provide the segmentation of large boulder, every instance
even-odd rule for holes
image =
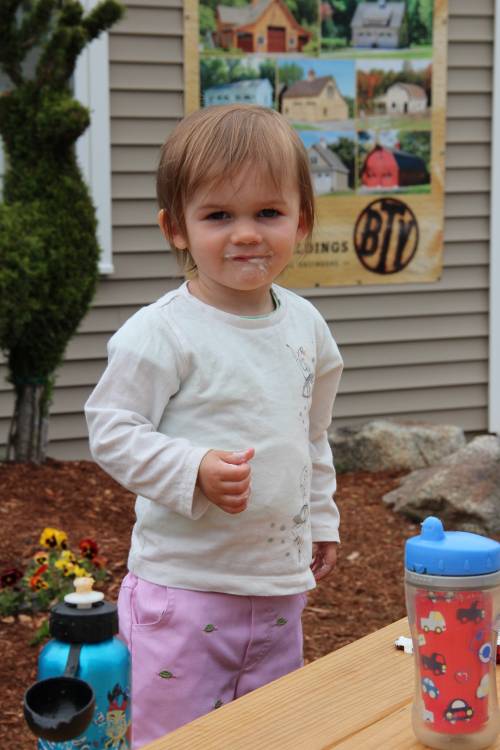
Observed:
[[[353,471],[412,470],[433,465],[446,456],[464,447],[466,442],[463,430],[459,426],[392,420],[375,420],[358,426],[335,429],[331,431],[329,437],[336,467],[339,473]]]
[[[383,501],[394,509],[412,520],[421,520],[430,515],[437,515],[449,529],[459,529],[483,534],[500,535],[500,437],[486,435],[475,438],[466,447],[447,457],[434,467],[415,471],[403,478],[400,486],[383,497]]]

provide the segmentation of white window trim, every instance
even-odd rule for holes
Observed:
[[[101,250],[99,268],[100,274],[111,274],[114,270],[112,258],[111,186],[110,128],[108,35],[104,33],[83,50],[77,61],[74,77],[74,97],[91,110],[91,124],[76,143],[76,153],[79,164],[90,191],[96,210],[98,224],[97,237]],[[0,138],[0,200],[2,196],[2,179],[5,172],[5,161],[2,143]],[[85,11],[91,10],[98,0],[82,0]]]
[[[500,45],[500,0],[495,1],[495,15],[493,79],[492,142],[491,172],[490,237],[490,276],[489,323],[489,393],[488,428],[490,432],[500,434],[500,212],[498,208],[500,204]]]
[[[103,33],[83,50],[77,61],[74,77],[74,97],[91,111],[91,124],[76,143],[77,158],[91,193],[95,205],[98,224],[97,236],[101,251],[99,270],[102,274],[111,274],[114,270],[112,258],[111,183],[110,126],[108,33]],[[86,13],[96,5],[98,0],[81,0]]]

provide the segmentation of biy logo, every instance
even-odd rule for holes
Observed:
[[[362,212],[357,219],[354,231],[354,246],[358,257],[363,266],[374,273],[383,274],[391,274],[399,272],[409,264],[416,252],[419,239],[419,232],[418,225],[414,212],[403,202],[397,199],[384,197],[372,201]]]

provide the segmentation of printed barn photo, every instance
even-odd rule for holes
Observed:
[[[409,58],[413,57],[430,56],[432,47],[433,21],[433,0],[322,0],[320,8],[321,30],[321,49],[323,53],[349,55],[352,51],[355,55],[362,49],[378,54],[382,52],[387,55],[393,52],[398,55],[402,53]]]
[[[236,0],[228,0],[224,3],[219,3],[215,0],[201,0],[199,7],[199,25],[200,47],[203,54],[221,53],[236,54],[258,53],[263,54],[274,53],[313,54],[318,51],[319,39],[319,27],[318,6],[316,2],[309,0],[257,0],[247,3]]]
[[[358,131],[358,192],[392,192],[423,193],[430,192],[430,161],[431,149],[430,132],[391,131]]]
[[[299,58],[292,60],[279,60],[278,65],[278,92],[279,110],[298,129],[312,130],[317,129],[324,130],[353,129],[355,94],[355,72],[354,63],[350,61],[334,61],[311,58],[303,59]]]
[[[351,193],[354,187],[355,177],[356,133],[352,131],[330,132],[300,131],[300,136],[307,150],[312,177],[314,190],[316,195],[339,195]]]
[[[391,128],[418,130],[431,130],[432,82],[432,60],[380,60],[374,61],[362,59],[356,62],[357,86],[357,104],[358,124],[361,129],[378,128],[382,129]]]
[[[236,104],[248,104],[274,108],[276,85],[276,65],[274,60],[258,56],[253,56],[230,58],[220,57],[203,57],[200,61],[200,106],[206,106]]]

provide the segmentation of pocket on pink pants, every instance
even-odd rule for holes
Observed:
[[[140,578],[136,578],[136,584],[131,593],[131,599],[130,603],[132,628],[137,629],[148,629],[165,625],[171,616],[173,608],[173,592],[171,588],[146,581]]]

